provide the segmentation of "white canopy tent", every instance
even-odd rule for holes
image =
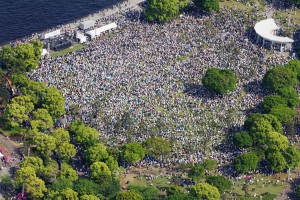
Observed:
[[[44,39],[46,39],[58,36],[60,35],[60,29],[57,29],[57,30],[47,33],[44,35]]]
[[[84,21],[85,22],[80,23],[79,27],[80,29],[85,30],[94,26],[95,25],[95,21],[93,20],[88,20]]]
[[[93,30],[87,32],[85,33],[91,37],[91,39],[93,39],[97,36],[98,36],[102,33],[109,30],[113,29],[117,27],[117,24],[115,23],[111,23],[109,24],[108,24],[99,28],[97,28]]]
[[[289,46],[291,47],[291,43],[295,42],[294,41],[294,40],[287,37],[277,36],[276,34],[279,29],[280,29],[276,24],[274,20],[274,19],[269,18],[271,19],[267,19],[259,21],[254,27],[255,30],[257,35],[257,42],[260,42],[262,39],[262,44],[264,45],[267,40],[270,44],[272,49],[274,46],[274,45],[279,47],[280,45],[280,49],[284,46],[288,45]]]
[[[49,53],[48,52],[46,49],[42,49],[42,56],[44,56]]]
[[[79,41],[79,43],[83,43],[86,42],[87,39],[86,36],[85,36],[82,34],[78,32],[76,34],[76,39],[80,40]]]

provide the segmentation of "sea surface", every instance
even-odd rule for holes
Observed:
[[[0,46],[11,41],[30,35],[34,33],[43,31],[61,24],[74,21],[78,19],[94,13],[102,9],[107,8],[118,3],[123,0],[0,0]]]

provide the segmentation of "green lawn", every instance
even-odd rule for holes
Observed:
[[[56,57],[66,54],[70,52],[76,51],[82,49],[86,47],[84,44],[76,44],[72,46],[71,47],[60,51],[56,51],[56,52],[50,54],[52,58],[53,57]]]

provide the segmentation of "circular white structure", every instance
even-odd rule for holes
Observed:
[[[266,46],[271,48],[272,49],[283,51],[283,49],[289,50],[291,47],[294,40],[287,37],[283,37],[279,36],[276,35],[278,30],[280,29],[276,24],[274,20],[270,18],[271,19],[266,19],[258,22],[254,27],[255,31],[257,35],[256,39],[257,43],[262,43],[263,46]]]

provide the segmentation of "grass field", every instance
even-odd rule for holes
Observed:
[[[86,47],[84,44],[76,44],[74,45],[69,48],[59,51],[49,54],[52,56],[50,57],[57,57],[68,53],[82,49]]]

